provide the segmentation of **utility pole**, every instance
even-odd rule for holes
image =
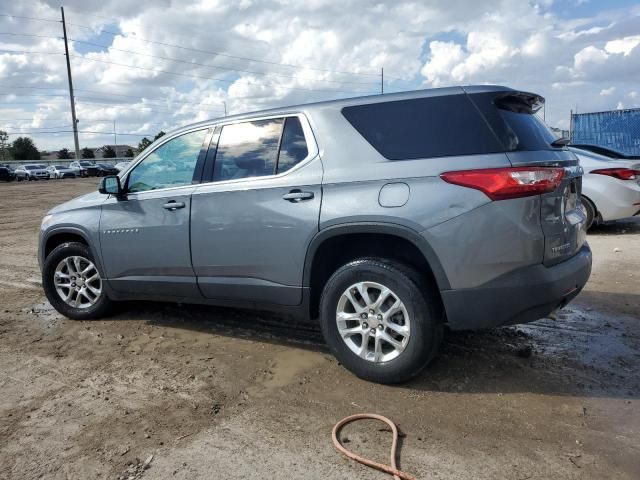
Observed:
[[[113,124],[114,142],[114,147],[116,151],[116,155],[117,153],[117,140],[116,125],[116,121],[114,118]]]
[[[74,96],[69,54],[65,18],[64,11],[64,7],[61,6],[61,11],[65,51],[69,90],[70,102],[72,118],[73,129],[75,149],[75,157],[77,161],[80,157],[77,122],[75,107],[75,101]]]
[[[381,94],[384,94],[384,68],[381,68]]]
[[[221,102],[223,103],[224,107],[224,115],[226,118],[227,114],[227,105],[226,101]]]

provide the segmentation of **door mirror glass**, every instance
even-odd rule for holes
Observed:
[[[115,176],[106,176],[101,179],[99,186],[99,193],[104,194],[109,194],[119,196],[121,196],[122,192],[120,181],[119,177]]]

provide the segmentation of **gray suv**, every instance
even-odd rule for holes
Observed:
[[[579,201],[582,171],[577,160],[534,114],[544,101],[540,96],[495,85],[427,90],[309,104],[217,119],[181,128],[155,142],[117,176],[103,177],[98,191],[53,208],[43,220],[39,245],[44,290],[53,307],[71,319],[91,319],[104,316],[116,301],[136,299],[192,303],[274,310],[319,322],[328,346],[344,366],[362,378],[385,383],[401,382],[416,375],[436,354],[444,329],[478,329],[534,321],[563,306],[579,293],[591,273],[591,252],[585,240],[585,213]]]

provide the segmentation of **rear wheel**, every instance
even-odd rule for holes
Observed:
[[[586,211],[587,217],[586,226],[586,230],[588,230],[593,226],[597,213],[596,209],[593,203],[586,197],[582,196],[581,201]]]
[[[43,268],[42,279],[45,293],[52,306],[63,315],[71,319],[84,320],[100,318],[107,314],[112,305],[112,301],[106,296],[101,275],[94,260],[91,252],[87,245],[76,242],[69,242],[56,247],[45,260]]]
[[[335,272],[325,286],[320,303],[320,323],[325,340],[336,357],[345,367],[361,378],[380,383],[398,383],[408,380],[420,372],[436,354],[442,337],[442,326],[438,314],[437,301],[416,271],[397,262],[375,258],[367,258],[352,261]]]

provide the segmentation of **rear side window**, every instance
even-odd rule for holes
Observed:
[[[218,181],[260,176],[273,175],[276,169],[278,154],[278,148],[284,122],[284,118],[277,118],[239,123],[224,126],[219,138],[215,160],[213,180]]]
[[[277,172],[282,173],[290,169],[306,158],[308,154],[308,150],[302,126],[298,117],[286,117],[285,124],[280,148]]]
[[[505,151],[478,111],[465,94],[431,97],[354,106],[343,108],[342,113],[355,129],[384,157],[391,160],[397,160],[501,152]]]
[[[555,141],[556,137],[547,126],[535,113],[541,107],[543,99],[535,95],[516,92],[504,94],[493,93],[470,94],[470,98],[477,106],[487,120],[495,134],[504,146],[506,151],[524,150],[528,151],[545,150],[558,150],[557,146],[552,148],[551,143]]]

